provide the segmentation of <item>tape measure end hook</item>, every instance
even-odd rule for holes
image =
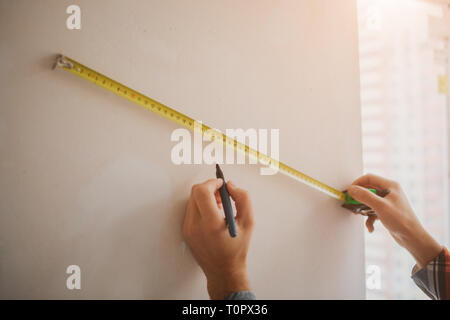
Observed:
[[[65,67],[71,69],[74,67],[73,63],[67,60],[67,58],[61,54],[60,53],[57,57],[55,62],[53,66],[53,70],[57,67]]]

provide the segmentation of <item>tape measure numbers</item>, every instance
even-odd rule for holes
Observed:
[[[203,124],[199,124],[195,125],[195,120],[190,117],[142,94],[92,69],[85,66],[74,60],[61,55],[57,58],[54,68],[59,67],[114,93],[172,121],[195,132],[199,132],[211,140],[215,140],[220,142],[224,145],[230,147],[239,152],[243,152],[248,156],[258,160],[262,164],[277,169],[282,173],[292,178],[324,193],[332,197],[345,202],[348,201],[348,195],[317,180],[287,165],[236,140],[229,137],[222,133]]]

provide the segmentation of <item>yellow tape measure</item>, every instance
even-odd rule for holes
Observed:
[[[139,105],[174,122],[195,132],[199,132],[211,140],[219,141],[224,145],[230,147],[239,152],[243,152],[248,156],[258,160],[262,164],[269,166],[292,178],[339,200],[346,201],[346,195],[342,192],[327,185],[285,164],[229,137],[222,133],[203,124],[195,124],[195,120],[134,90],[91,69],[67,57],[61,55],[56,59],[55,68],[59,67],[110,91]]]

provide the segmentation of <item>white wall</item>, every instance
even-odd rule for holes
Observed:
[[[207,298],[204,277],[182,240],[180,227],[191,185],[214,176],[214,167],[205,165],[177,166],[170,161],[170,136],[176,125],[66,72],[50,68],[56,53],[63,53],[164,103],[222,130],[228,128],[279,128],[281,160],[339,189],[343,189],[362,172],[360,125],[356,6],[355,0],[327,1],[281,1],[263,0],[241,1],[180,0],[156,1],[76,1],[81,8],[82,30],[67,30],[65,9],[72,1],[15,1],[0,0],[0,90],[2,101],[0,108],[0,298]],[[227,165],[222,167],[227,177],[251,193],[255,207],[256,227],[249,255],[250,280],[258,298],[364,298],[363,220],[339,207],[340,202],[281,175],[260,176],[257,166]],[[82,290],[66,290],[66,267],[72,264],[80,265],[82,274]]]

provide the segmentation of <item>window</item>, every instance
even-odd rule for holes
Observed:
[[[402,186],[419,218],[429,232],[440,242],[448,247],[448,191],[447,114],[448,94],[443,82],[448,81],[448,72],[450,24],[450,5],[441,0],[431,1],[409,0],[358,0],[358,11],[362,123],[364,171],[381,175],[398,181]],[[415,285],[410,277],[414,261],[407,251],[397,245],[383,226],[377,221],[374,234],[366,233],[367,299],[428,299]],[[379,285],[373,283],[374,269],[378,273]]]

